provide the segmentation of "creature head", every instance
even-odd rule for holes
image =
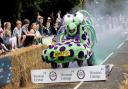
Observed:
[[[84,21],[84,15],[80,12],[78,11],[75,15],[71,14],[66,14],[64,17],[64,24],[65,24],[67,28],[66,31],[67,29],[67,34],[71,36],[75,36],[77,33],[77,26]]]

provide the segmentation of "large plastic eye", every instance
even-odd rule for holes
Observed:
[[[65,25],[67,25],[71,23],[72,21],[73,23],[74,17],[72,14],[66,14],[64,17],[64,21]]]
[[[74,21],[78,23],[79,23],[83,22],[84,18],[84,15],[82,13],[78,12],[74,15]]]

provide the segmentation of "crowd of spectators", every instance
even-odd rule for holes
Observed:
[[[52,17],[48,17],[46,23],[44,23],[44,17],[39,15],[37,17],[35,22],[30,22],[30,20],[28,19],[24,19],[23,21],[19,20],[17,20],[15,25],[14,30],[11,25],[11,22],[8,21],[3,23],[3,27],[2,27],[0,22],[0,54],[12,51],[15,51],[15,49],[25,47],[30,46],[34,44],[35,45],[41,44],[42,43],[42,39],[45,37],[51,36],[52,35],[56,35],[58,30],[59,29],[61,25],[61,21],[60,12],[59,12],[56,19],[52,19]]]

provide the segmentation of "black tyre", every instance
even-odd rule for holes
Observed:
[[[89,66],[93,66],[94,65],[93,62],[93,55],[94,55],[93,53],[87,61],[87,65]]]
[[[77,63],[79,67],[83,66],[83,60],[77,60]]]
[[[65,63],[62,63],[62,67],[64,68],[68,68],[69,64],[69,62]]]
[[[44,56],[42,54],[41,57],[43,61],[44,63],[45,61]]]
[[[51,67],[53,68],[57,68],[57,63],[53,62],[51,62]]]

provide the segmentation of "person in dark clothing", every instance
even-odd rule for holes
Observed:
[[[0,53],[2,53],[9,52],[9,51],[3,43],[3,40],[0,36]]]
[[[52,25],[51,24],[52,22],[50,17],[48,17],[46,25],[46,30],[45,28],[44,33],[48,36],[52,35]]]
[[[36,23],[32,23],[30,31],[26,34],[26,38],[24,44],[25,42],[24,46],[27,46],[32,45],[34,39],[36,35],[36,31],[37,27]]]
[[[0,43],[3,43],[3,40],[0,36]]]
[[[46,31],[46,27],[43,25],[44,19],[42,16],[37,16],[37,22],[39,25],[39,31],[42,36],[44,36]]]
[[[57,30],[58,30],[55,25],[55,23],[53,27],[52,28],[52,32],[51,30],[52,34],[53,35],[57,35]]]
[[[30,22],[28,19],[24,19],[22,29],[22,34],[21,32],[22,38],[21,42],[24,47],[26,36],[28,35],[29,31],[29,29],[28,31]]]

